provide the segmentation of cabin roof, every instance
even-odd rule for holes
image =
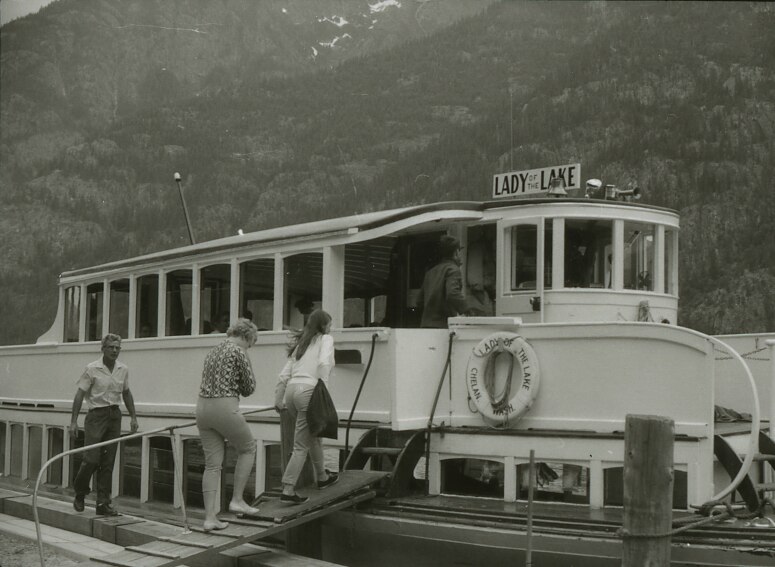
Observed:
[[[663,211],[670,210],[659,207],[618,201],[608,201],[573,198],[522,199],[491,201],[457,201],[441,202],[365,213],[261,230],[240,235],[235,235],[102,264],[63,272],[59,278],[68,278],[163,261],[255,245],[283,241],[294,241],[317,236],[321,237],[347,233],[355,228],[358,232],[376,228],[416,216],[429,213],[439,213],[442,218],[445,212],[457,211],[480,212],[489,209],[549,203],[566,203],[570,202],[624,205]]]

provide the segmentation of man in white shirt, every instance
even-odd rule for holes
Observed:
[[[71,422],[69,428],[72,438],[77,437],[79,428],[77,422],[83,400],[87,399],[88,411],[84,423],[84,446],[118,438],[121,433],[121,415],[120,403],[122,398],[131,416],[130,427],[132,433],[137,432],[138,426],[133,398],[129,387],[129,376],[128,367],[117,360],[121,349],[121,336],[114,334],[107,334],[102,340],[102,357],[87,365],[77,384],[77,389],[73,403]],[[74,509],[79,512],[84,511],[84,498],[90,491],[90,478],[97,472],[96,480],[97,500],[96,511],[99,516],[114,516],[119,514],[111,505],[112,474],[117,448],[117,443],[83,452],[84,457],[74,483],[75,492]]]

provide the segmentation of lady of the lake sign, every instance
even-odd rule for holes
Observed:
[[[579,163],[498,174],[494,175],[492,198],[506,198],[528,194],[546,193],[549,188],[551,180],[555,178],[561,178],[564,182],[564,189],[579,189],[581,176]]]

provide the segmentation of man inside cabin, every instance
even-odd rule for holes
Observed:
[[[230,315],[229,311],[222,311],[218,316],[217,320],[215,321],[213,330],[209,333],[213,334],[220,333],[225,333],[229,327],[230,321]]]
[[[462,282],[461,262],[459,254],[461,247],[457,238],[449,235],[442,235],[438,244],[439,255],[439,262],[426,272],[416,303],[422,307],[421,327],[426,328],[447,328],[447,317],[453,317],[465,311],[466,305]]]
[[[120,403],[122,398],[131,416],[130,427],[132,433],[137,432],[138,426],[133,397],[129,388],[129,378],[128,367],[117,360],[121,349],[121,339],[120,335],[109,333],[102,340],[102,358],[88,364],[78,381],[72,409],[71,423],[69,427],[70,434],[73,438],[77,437],[79,428],[77,421],[83,400],[87,400],[88,411],[84,423],[84,445],[88,445],[116,439],[120,436],[122,417]],[[114,443],[85,452],[74,483],[75,495],[73,506],[77,512],[84,511],[84,498],[90,491],[90,481],[96,470],[96,514],[103,516],[115,516],[119,514],[111,505],[112,473],[118,444]]]

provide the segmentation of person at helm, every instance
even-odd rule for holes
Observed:
[[[417,304],[422,306],[421,327],[426,328],[447,328],[447,317],[453,317],[464,312],[466,308],[465,297],[463,293],[462,275],[460,267],[461,261],[459,254],[461,247],[457,238],[449,235],[442,235],[438,245],[440,261],[426,272],[423,283],[418,296]]]

